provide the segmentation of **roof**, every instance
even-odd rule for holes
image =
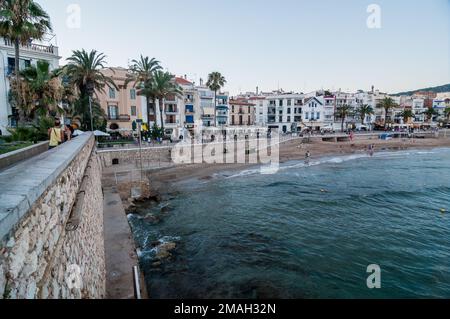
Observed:
[[[193,85],[193,83],[181,77],[176,77],[175,79],[177,84],[182,85]]]
[[[251,103],[244,101],[246,100],[230,100],[230,105],[234,105],[249,106],[254,106],[256,105]]]

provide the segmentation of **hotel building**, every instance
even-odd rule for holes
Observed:
[[[145,98],[137,95],[137,89],[133,87],[134,83],[130,83],[126,86],[125,86],[128,70],[124,68],[109,68],[102,71],[104,75],[112,78],[118,89],[114,88],[105,87],[104,92],[96,92],[100,104],[107,116],[107,130],[110,132],[119,132],[132,134],[133,130],[133,123],[138,119],[142,119],[142,105],[145,104]]]
[[[10,79],[15,67],[15,50],[12,42],[4,38],[0,38],[0,129],[4,135],[8,134],[7,128],[15,127],[17,125],[18,117],[18,111],[9,104]],[[22,70],[32,65],[36,65],[37,61],[45,61],[49,63],[52,70],[59,68],[59,61],[61,57],[59,55],[57,46],[53,45],[52,40],[46,40],[41,42],[32,42],[26,45],[20,45],[20,69]]]

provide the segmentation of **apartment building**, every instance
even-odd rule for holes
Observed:
[[[230,113],[229,126],[251,126],[255,125],[256,121],[255,108],[255,104],[250,103],[246,100],[242,99],[236,99],[238,100],[230,99]]]
[[[112,78],[118,89],[114,88],[105,87],[104,92],[96,92],[100,105],[107,115],[107,130],[113,132],[121,132],[124,134],[132,134],[133,130],[133,123],[138,119],[142,119],[143,109],[142,105],[145,105],[145,98],[137,95],[137,89],[133,87],[133,82],[125,86],[128,71],[127,69],[118,67],[102,70],[103,74]]]
[[[15,67],[15,52],[13,43],[7,39],[3,38],[0,38],[0,129],[4,135],[8,134],[7,128],[14,127],[17,125],[18,117],[18,111],[10,105],[9,101],[10,79]],[[52,70],[58,68],[60,58],[58,51],[58,47],[53,44],[51,40],[45,40],[41,42],[30,42],[29,44],[20,46],[20,69],[22,70],[32,65],[36,65],[37,61],[45,61],[49,63]]]

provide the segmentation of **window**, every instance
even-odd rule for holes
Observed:
[[[190,115],[188,116],[186,116],[186,123],[193,124],[194,122],[194,116]]]
[[[287,100],[287,106],[291,106],[292,104],[292,100],[288,99],[290,100]]]
[[[135,89],[131,89],[130,92],[130,99],[132,100],[136,100],[136,91]]]
[[[114,88],[109,88],[109,95],[110,99],[115,99],[116,97],[116,92]]]
[[[118,119],[118,107],[116,106],[110,106],[108,107],[109,119],[114,120]]]
[[[287,122],[291,122],[291,117],[289,115],[287,118]]]
[[[281,115],[279,118],[279,121],[280,123],[283,122],[283,119]]]
[[[291,114],[291,108],[288,108],[287,110],[287,114]]]
[[[137,116],[137,110],[136,106],[131,106],[131,116]]]
[[[309,112],[306,112],[305,115],[305,119],[308,120],[309,120]]]
[[[279,100],[279,106],[283,106],[283,100]]]
[[[317,120],[320,120],[321,113],[319,112],[317,112]]]

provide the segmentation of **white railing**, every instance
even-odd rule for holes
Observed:
[[[52,45],[48,46],[39,44],[30,43],[25,45],[20,45],[20,49],[30,51],[44,53],[55,55],[58,55],[58,47]],[[14,43],[8,39],[3,39],[4,44],[5,46],[13,48],[14,47]]]

